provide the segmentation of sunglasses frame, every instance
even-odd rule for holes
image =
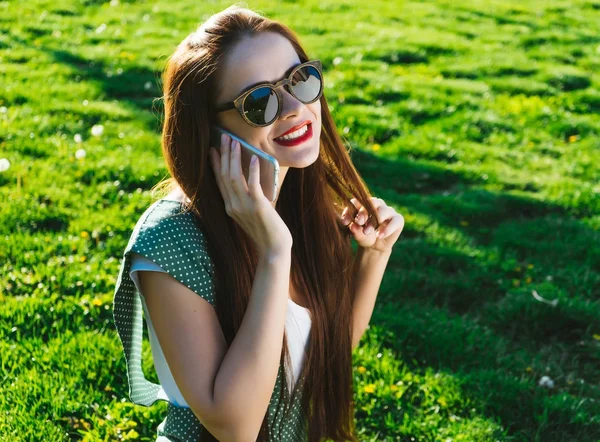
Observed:
[[[321,61],[317,59],[308,61],[300,64],[293,68],[288,76],[274,84],[269,82],[265,82],[255,85],[248,90],[241,93],[237,98],[230,102],[216,107],[216,112],[222,112],[233,109],[237,109],[242,118],[250,125],[254,127],[265,127],[271,125],[279,116],[281,112],[283,99],[279,88],[287,85],[286,89],[289,93],[304,104],[309,104],[315,102],[322,96],[324,88],[324,81],[322,71],[322,65]],[[274,91],[277,97],[278,108],[273,120],[268,123],[262,124],[257,124],[248,119],[246,115],[247,111],[244,111],[243,106],[246,97],[256,90],[267,87]],[[316,98],[308,102],[305,102],[296,96],[290,87],[294,75],[300,68],[311,66],[317,69],[320,76],[321,88]]]

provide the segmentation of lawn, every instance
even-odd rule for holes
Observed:
[[[600,441],[600,32],[600,1],[409,1],[392,0],[260,1],[247,4],[297,31],[310,56],[323,61],[327,97],[336,122],[368,187],[405,217],[405,227],[388,265],[369,330],[354,353],[356,423],[360,441]],[[153,201],[150,189],[167,174],[160,151],[161,71],[176,45],[204,19],[232,3],[220,1],[0,0],[0,376],[0,440],[23,441],[99,440],[152,441],[167,408],[163,401],[147,408],[129,403],[122,349],[112,321],[112,297],[122,255],[136,220]],[[148,340],[144,341],[144,365],[147,376],[156,383]]]

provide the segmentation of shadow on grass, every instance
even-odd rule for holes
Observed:
[[[429,367],[449,374],[460,381],[465,396],[476,400],[483,415],[494,420],[498,419],[514,440],[526,441],[537,440],[565,440],[591,441],[600,436],[600,424],[596,418],[596,408],[592,398],[582,399],[580,386],[567,384],[561,381],[559,386],[552,390],[537,386],[538,378],[548,373],[538,368],[540,355],[522,348],[481,324],[466,317],[455,316],[444,310],[431,305],[427,301],[412,300],[402,302],[378,304],[372,322],[388,331],[384,346],[392,349],[400,355],[400,359],[415,369]],[[528,371],[531,365],[537,368]]]
[[[473,188],[486,182],[474,175],[449,171],[439,167],[400,160],[390,161],[356,150],[352,158],[372,190],[391,204],[404,207],[428,219],[431,225],[470,239],[480,258],[446,246],[425,241],[425,232],[407,225],[384,281],[389,288],[394,283],[393,294],[401,293],[402,304],[392,297],[391,288],[382,294],[372,321],[383,325],[395,334],[388,344],[399,351],[404,361],[413,361],[418,366],[452,371],[453,375],[464,380],[467,393],[486,404],[485,414],[500,419],[513,436],[522,440],[582,440],[584,424],[588,435],[600,435],[600,424],[592,422],[591,400],[579,402],[576,388],[561,382],[561,391],[554,394],[535,386],[541,367],[555,356],[554,368],[568,363],[554,353],[575,354],[569,346],[583,339],[592,328],[600,326],[597,311],[586,304],[598,287],[597,253],[588,245],[598,241],[598,234],[568,215],[566,208],[531,198]],[[143,86],[148,82],[155,84],[158,73],[142,67],[131,68],[116,76],[106,77],[107,66],[63,50],[46,48],[56,61],[73,67],[82,80],[98,84],[108,97],[134,106],[145,113],[152,109],[152,96]],[[536,304],[535,309],[498,282],[511,272],[501,263],[518,264],[526,260],[540,272],[534,276],[557,275],[552,285],[561,299],[559,310]],[[55,309],[57,318],[47,317],[43,328],[49,336],[55,323],[67,323],[66,315],[72,314],[71,305]],[[550,356],[536,353],[535,349],[550,338],[555,339]],[[600,360],[597,356],[582,351],[577,361],[586,364]],[[44,312],[44,306],[35,304],[28,313]],[[108,314],[99,312],[95,319],[105,324]],[[22,323],[19,310],[14,323]],[[525,368],[536,365],[531,375]],[[582,280],[590,292],[581,289]],[[400,61],[396,54],[389,62]],[[153,130],[160,128],[157,124],[148,127]],[[573,370],[585,376],[585,370]]]
[[[402,160],[389,160],[356,149],[352,154],[354,162],[374,194],[395,206],[407,208],[406,214],[422,219],[416,227],[407,222],[386,273],[387,285],[404,300],[424,300],[453,314],[463,315],[503,336],[513,344],[531,350],[553,343],[556,351],[573,358],[563,364],[568,370],[579,363],[580,376],[592,382],[599,380],[592,366],[600,364],[600,356],[593,345],[592,333],[600,328],[600,307],[596,295],[600,290],[600,251],[588,245],[600,242],[600,234],[571,216],[567,208],[532,198],[473,187],[482,180],[429,165],[417,164]],[[435,237],[450,237],[451,245],[426,239],[430,230]],[[533,290],[540,296],[558,301],[556,305],[545,304],[534,297]]]
[[[27,41],[14,35],[10,38],[19,45],[42,51],[51,56],[56,62],[70,66],[75,72],[72,77],[73,82],[87,82],[98,85],[108,99],[113,99],[125,104],[132,106],[139,112],[148,129],[155,133],[159,133],[162,129],[162,101],[155,99],[162,95],[159,85],[161,76],[161,72],[138,66],[123,68],[122,72],[98,60],[85,58],[63,49],[46,46],[41,48],[34,47]],[[112,72],[109,77],[108,72]]]

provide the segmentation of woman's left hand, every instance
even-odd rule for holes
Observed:
[[[371,201],[376,210],[377,219],[380,225],[376,231],[374,227],[375,224],[373,219],[367,221],[368,214],[363,206],[355,197],[350,200],[358,210],[355,220],[351,218],[349,207],[345,207],[341,217],[342,223],[348,227],[360,247],[369,249],[385,253],[390,252],[393,246],[398,239],[404,227],[404,218],[380,198],[370,197]]]

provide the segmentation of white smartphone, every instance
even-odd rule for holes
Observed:
[[[272,202],[276,200],[279,187],[279,164],[276,158],[253,146],[234,134],[218,126],[214,126],[211,143],[211,146],[220,147],[221,143],[221,134],[226,134],[240,143],[241,148],[241,164],[244,177],[248,182],[250,160],[253,154],[257,156],[260,164],[260,182],[265,196]]]

